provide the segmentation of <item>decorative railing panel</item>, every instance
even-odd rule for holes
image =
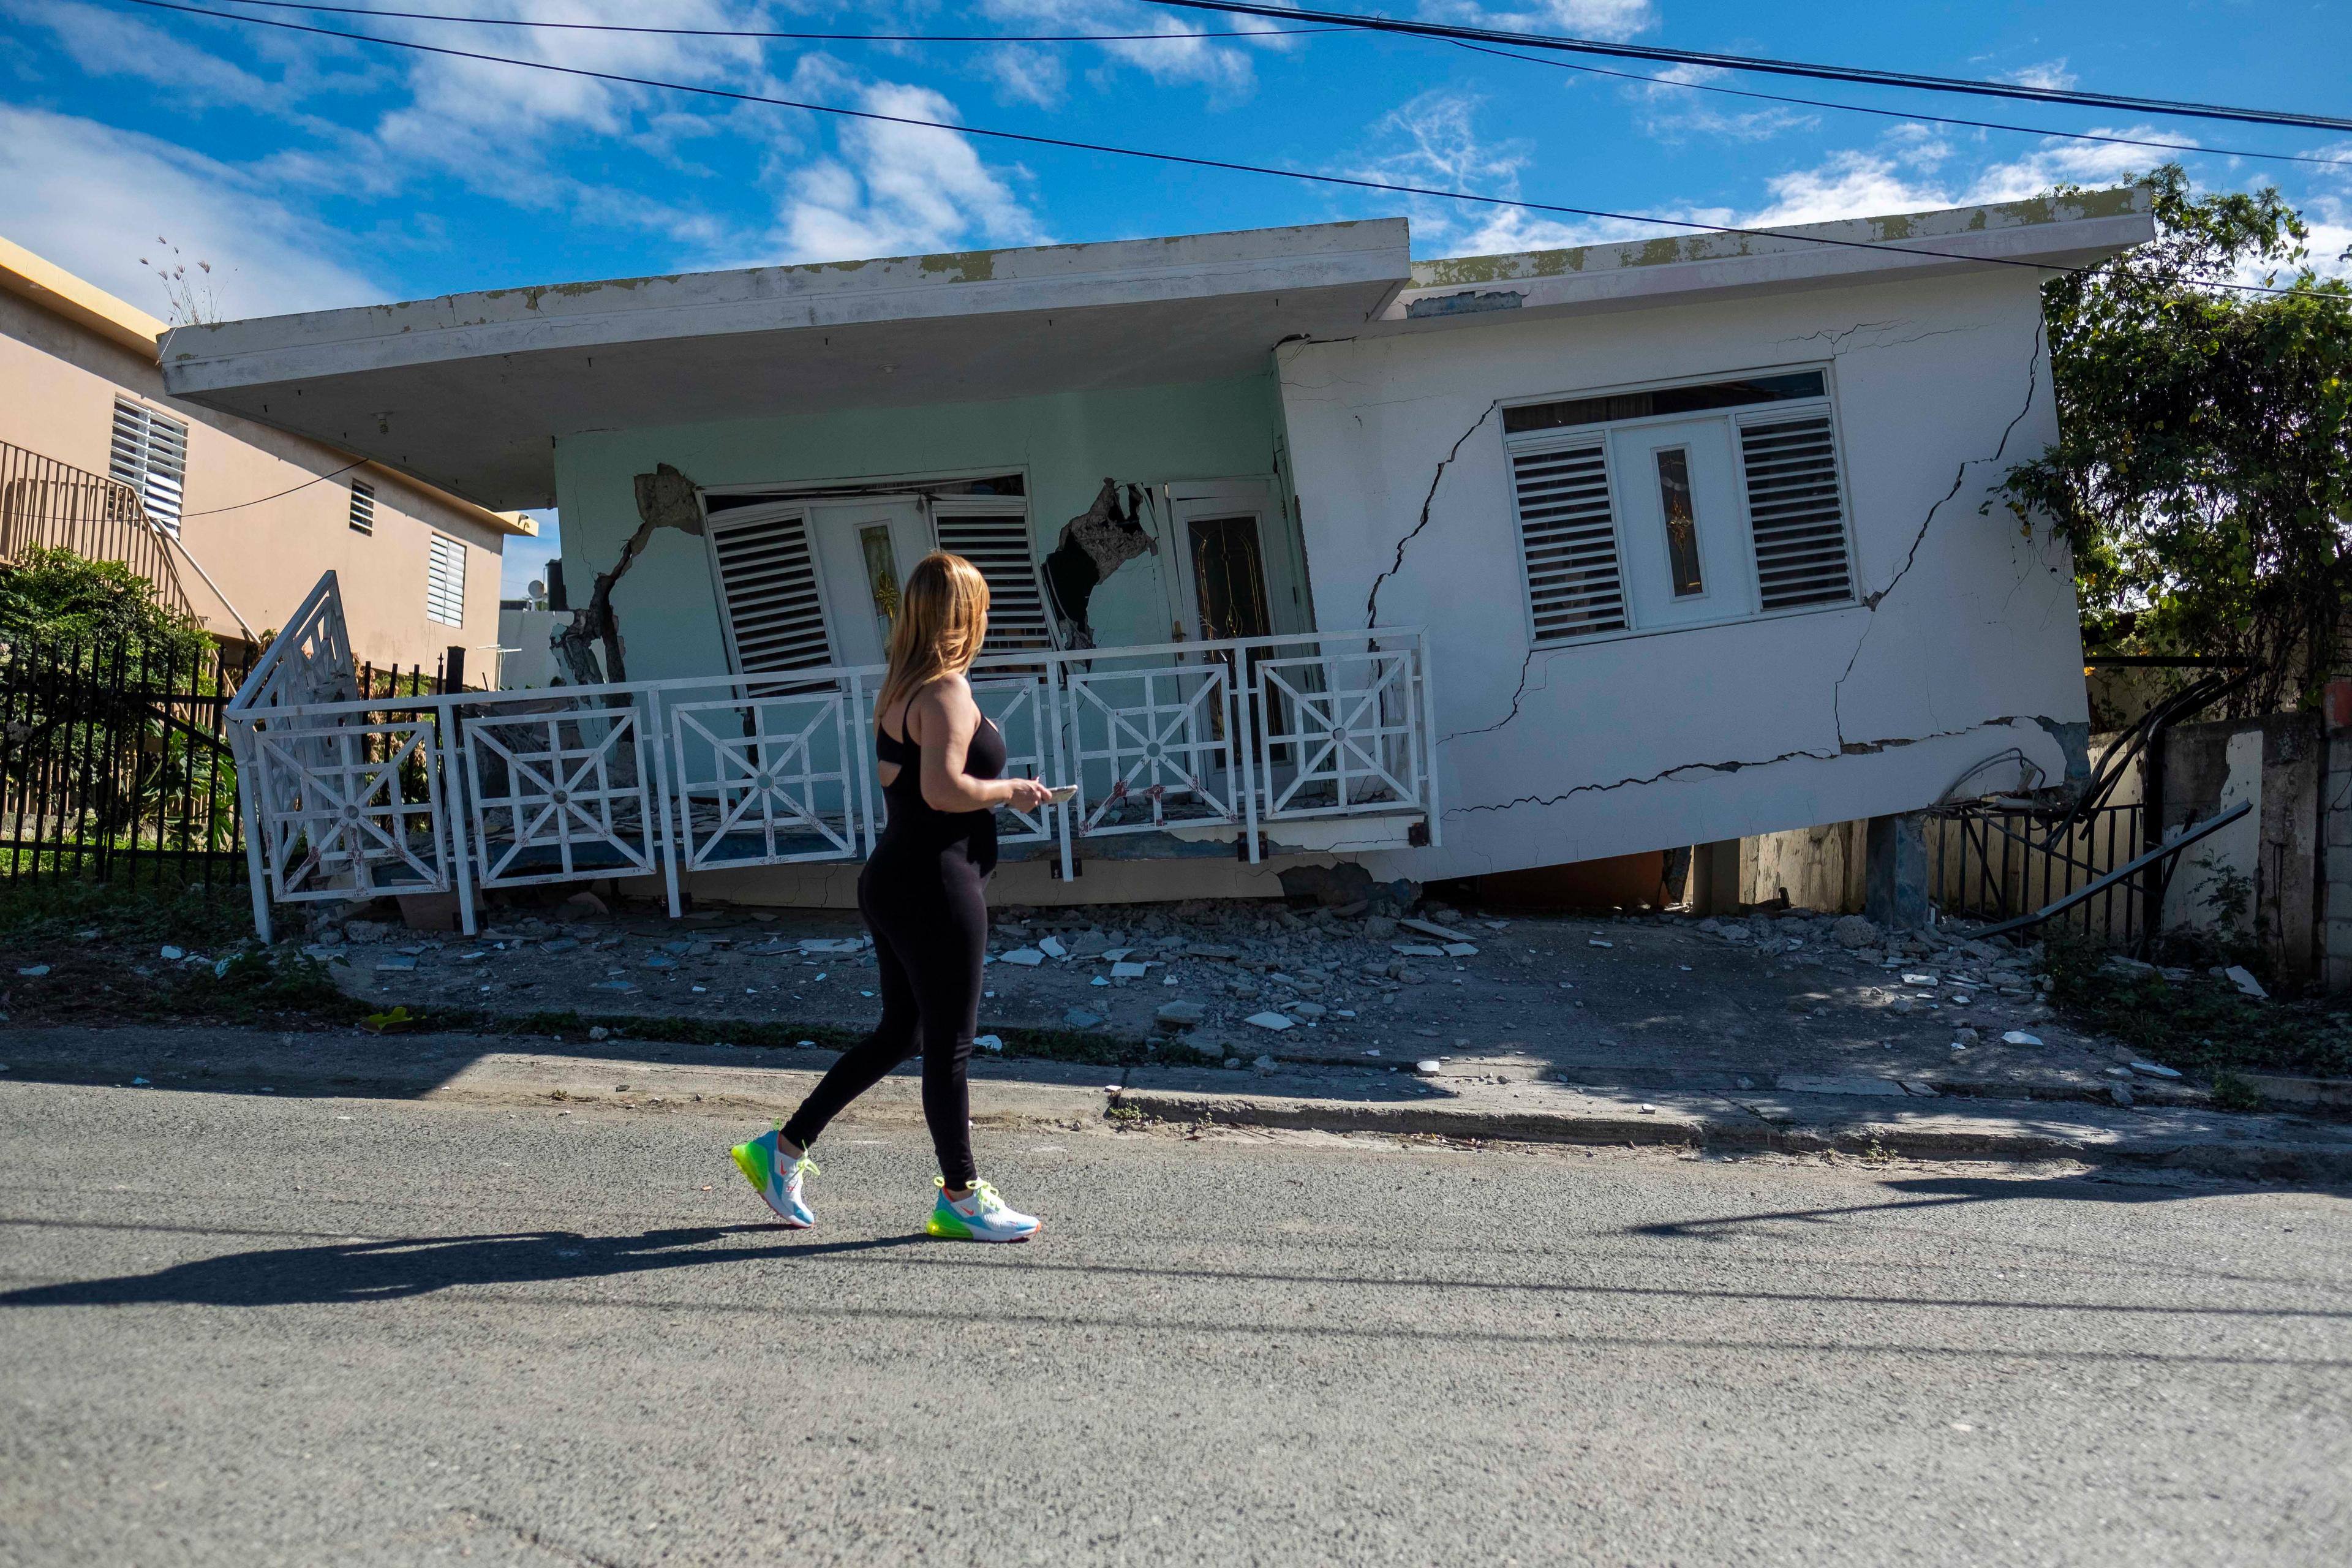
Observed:
[[[881,670],[866,666],[532,690],[353,696],[348,640],[331,574],[229,705],[232,739],[251,763],[240,775],[257,927],[268,931],[268,901],[455,889],[468,931],[478,889],[601,878],[661,876],[677,911],[681,872],[862,858],[887,815],[872,755],[873,702]],[[1418,632],[1386,630],[987,657],[971,674],[976,700],[1005,736],[1009,773],[1078,787],[1068,805],[1005,815],[1001,843],[1055,846],[1068,877],[1081,840],[1191,829],[1229,829],[1245,858],[1259,858],[1261,823],[1393,816],[1395,842],[1434,843],[1439,814],[1430,766],[1433,725],[1424,644]]]

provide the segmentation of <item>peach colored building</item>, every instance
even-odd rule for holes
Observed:
[[[537,531],[529,517],[492,511],[327,445],[165,395],[156,344],[168,324],[0,238],[0,557],[33,542],[69,543],[176,579],[181,597],[215,636],[236,641],[282,627],[327,569],[338,573],[354,652],[363,661],[434,668],[451,647],[465,647],[467,684],[483,685],[495,676],[501,548],[509,536]],[[99,528],[73,526],[94,496],[114,520]]]

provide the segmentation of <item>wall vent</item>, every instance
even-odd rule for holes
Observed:
[[[1624,597],[1604,447],[1598,442],[1571,447],[1512,455],[1515,505],[1535,641],[1541,646],[1626,628]]]
[[[1850,550],[1831,419],[1824,413],[1792,420],[1745,425],[1739,433],[1762,611],[1769,611],[1845,601],[1853,597]]]
[[[353,531],[365,534],[373,534],[374,518],[375,493],[372,486],[362,481],[352,480],[348,511],[349,525]]]
[[[719,574],[730,638],[740,673],[763,673],[824,667],[835,661],[825,626],[804,517],[796,514],[743,522],[709,521],[709,530]]]

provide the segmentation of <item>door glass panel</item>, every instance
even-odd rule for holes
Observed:
[[[1673,593],[1677,598],[1701,595],[1704,589],[1687,449],[1677,447],[1657,449],[1655,458]]]
[[[883,648],[887,648],[893,624],[899,606],[899,585],[890,530],[887,523],[876,523],[860,528],[858,536],[877,635]]]
[[[1255,637],[1270,635],[1271,627],[1257,520],[1253,516],[1193,521],[1190,524],[1193,577],[1203,638],[1211,639]]]

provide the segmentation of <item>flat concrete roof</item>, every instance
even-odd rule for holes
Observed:
[[[2126,189],[1800,226],[1412,263],[1404,218],[1136,240],[779,267],[482,291],[387,305],[175,328],[163,340],[162,366],[173,395],[324,441],[496,509],[554,504],[554,442],[579,432],[1200,382],[1253,374],[1281,342],[1504,324],[1508,310],[1556,315],[2004,268],[2005,263],[2085,266],[2153,237],[2146,191]]]
[[[495,508],[553,504],[553,441],[580,431],[1218,380],[1259,373],[1278,341],[1352,331],[1379,315],[1409,278],[1409,229],[1402,218],[1218,234],[795,266],[484,291],[418,301],[177,328],[163,340],[162,363],[173,395],[333,443]]]
[[[1662,305],[1685,295],[1732,296],[1996,269],[2031,271],[2014,265],[2085,267],[2154,237],[2149,194],[2137,185],[2050,197],[1805,225],[1745,234],[1703,233],[1570,248],[1425,261],[1412,265],[1411,282],[1366,332],[1372,335],[1465,325],[1504,310],[1560,314]]]

